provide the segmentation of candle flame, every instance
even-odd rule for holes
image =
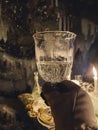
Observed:
[[[94,78],[95,77],[97,77],[97,72],[95,67],[93,67]]]

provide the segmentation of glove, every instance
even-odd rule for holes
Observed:
[[[52,86],[51,87],[51,83],[45,83],[43,86],[42,91],[44,98],[47,102],[49,106],[50,105],[55,124],[56,130],[98,130],[98,127],[96,122],[96,118],[94,112],[93,106],[91,100],[89,96],[81,87],[70,81],[67,80],[60,83],[57,83]]]

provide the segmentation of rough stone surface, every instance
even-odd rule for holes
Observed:
[[[28,59],[30,60],[23,58],[25,59],[21,59],[13,57],[9,55],[5,52],[0,52],[0,95],[12,95],[16,94],[15,95],[25,92],[31,91],[33,87],[34,82],[33,75],[34,71],[36,71],[36,67],[35,60],[33,59]]]

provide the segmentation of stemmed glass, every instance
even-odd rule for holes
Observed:
[[[42,32],[38,32],[33,35],[33,36],[35,43],[35,48],[36,60],[39,76],[46,82],[51,82],[51,87],[52,85],[52,84],[60,82],[66,79],[69,80],[70,80],[71,70],[73,64],[74,52],[74,41],[76,37],[76,34],[72,32],[66,31],[44,31]]]

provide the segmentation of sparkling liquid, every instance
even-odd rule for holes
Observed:
[[[56,82],[60,82],[66,79],[68,79],[69,74],[70,76],[72,66],[72,62],[68,62],[56,61],[55,62],[51,61],[41,61],[37,63],[38,70],[41,77],[41,78],[47,82],[56,83]]]

